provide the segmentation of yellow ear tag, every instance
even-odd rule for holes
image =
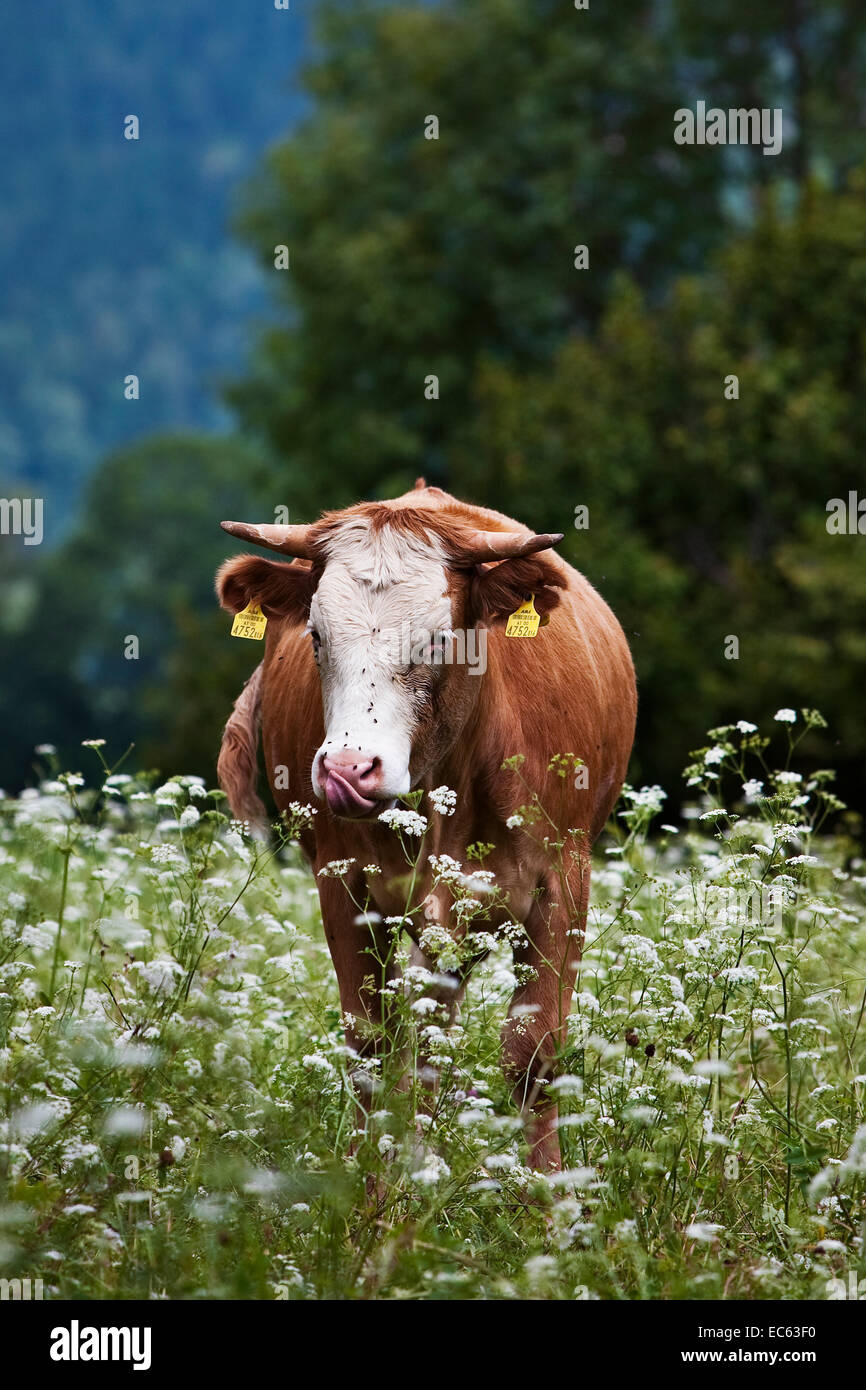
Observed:
[[[245,609],[235,615],[230,636],[259,640],[264,639],[267,622],[267,618],[262,612],[259,606],[250,602]]]
[[[541,623],[541,619],[534,606],[534,595],[531,595],[508,619],[505,636],[510,637],[527,637],[534,638],[537,634]]]

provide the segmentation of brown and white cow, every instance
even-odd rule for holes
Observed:
[[[233,614],[256,602],[269,619],[264,659],[247,683],[226,726],[219,762],[219,777],[235,816],[256,822],[265,814],[255,790],[259,724],[275,803],[282,812],[294,801],[322,803],[301,843],[315,871],[334,859],[352,859],[346,880],[318,877],[323,920],[345,1014],[352,1016],[348,1044],[363,1051],[383,1028],[381,979],[371,983],[370,931],[377,935],[375,920],[406,912],[406,862],[396,835],[376,817],[410,789],[448,786],[458,793],[453,816],[435,815],[428,801],[419,810],[430,817],[414,899],[420,917],[455,926],[449,890],[433,887],[427,855],[444,853],[465,864],[468,844],[493,844],[486,865],[509,900],[492,925],[509,919],[524,923],[527,941],[516,953],[530,979],[517,987],[503,1032],[504,1064],[527,1123],[532,1163],[542,1169],[559,1167],[556,1108],[544,1094],[565,1035],[589,892],[589,848],[609,817],[623,780],[634,736],[636,693],[633,665],[621,626],[591,584],[549,548],[562,536],[537,536],[503,514],[466,504],[420,480],[415,490],[389,502],[362,503],[305,526],[222,524],[231,534],[295,558],[291,564],[246,554],[225,562],[216,577],[219,602]],[[539,832],[506,824],[529,798],[527,786],[538,793],[566,843],[561,864],[538,843]],[[461,661],[442,662],[442,645],[486,628],[486,672]],[[506,620],[531,593],[545,623],[534,638],[505,636]],[[585,760],[583,776],[556,777],[547,770],[551,756],[569,752]],[[374,926],[359,929],[357,903],[369,899]],[[520,774],[501,765],[517,753],[524,757]],[[366,882],[362,865],[381,866]],[[374,943],[387,955],[386,937]]]

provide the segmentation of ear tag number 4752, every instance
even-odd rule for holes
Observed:
[[[505,633],[506,637],[533,638],[537,635],[542,619],[534,607],[534,593],[511,614],[508,620]]]
[[[267,618],[262,612],[258,605],[251,602],[244,609],[235,615],[231,630],[231,636],[259,640],[264,637],[267,624]]]

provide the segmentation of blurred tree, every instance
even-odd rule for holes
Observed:
[[[213,579],[217,565],[237,548],[219,528],[219,520],[239,515],[273,515],[262,457],[245,442],[232,438],[180,436],[155,437],[110,456],[90,481],[80,521],[66,543],[54,553],[25,552],[17,562],[11,596],[0,618],[6,678],[0,688],[0,722],[16,731],[0,752],[0,784],[17,785],[27,774],[34,745],[50,740],[74,766],[83,761],[78,742],[85,737],[106,737],[115,756],[132,740],[138,744],[137,758],[169,770],[196,771],[212,778],[220,730],[231,700],[254,664],[252,642],[228,641],[228,625],[215,606]],[[180,665],[194,673],[195,680],[175,677]],[[219,693],[208,699],[212,683]]]
[[[406,485],[418,471],[445,483],[465,480],[453,467],[454,450],[466,441],[477,366],[485,356],[520,369],[549,362],[565,335],[597,326],[613,274],[626,270],[656,302],[673,272],[703,268],[708,253],[759,207],[768,180],[801,180],[807,110],[811,156],[828,177],[851,161],[850,119],[863,123],[852,105],[834,120],[832,100],[841,73],[864,77],[864,40],[852,32],[849,3],[759,7],[735,0],[720,9],[634,0],[581,12],[565,0],[447,0],[437,5],[330,1],[320,7],[318,48],[305,78],[313,100],[310,116],[269,158],[247,193],[240,228],[270,277],[281,320],[262,333],[250,374],[228,391],[245,427],[265,437],[286,464],[293,502],[301,514]],[[767,158],[758,146],[680,147],[673,141],[674,111],[700,98],[711,104],[786,108],[783,152]],[[277,245],[289,246],[291,269],[273,267]],[[588,247],[589,269],[576,269],[574,248]],[[425,398],[425,380],[438,378],[439,400]],[[438,139],[424,138],[430,116],[438,119]],[[477,499],[496,502],[495,488]]]
[[[450,451],[470,415],[474,368],[483,353],[522,366],[548,360],[565,332],[596,321],[611,271],[628,265],[643,283],[657,283],[674,268],[697,263],[720,233],[721,163],[685,157],[673,143],[673,111],[680,103],[677,32],[652,0],[635,0],[586,15],[551,0],[529,7],[520,0],[388,5],[323,5],[318,56],[306,79],[316,104],[295,135],[275,149],[248,193],[240,229],[270,273],[283,319],[262,335],[251,374],[228,392],[245,425],[264,436],[287,462],[294,498],[302,512],[406,485],[419,470],[440,481],[447,477]],[[289,246],[291,270],[274,270],[274,247]],[[590,270],[575,269],[575,247],[588,245]],[[425,399],[425,378],[438,377],[439,400]],[[438,118],[438,139],[424,138],[428,116]]]
[[[827,502],[857,489],[866,500],[866,428],[861,403],[866,385],[866,174],[856,174],[844,194],[808,189],[792,219],[769,201],[754,231],[730,243],[710,274],[676,280],[664,305],[652,309],[626,276],[616,282],[596,336],[565,342],[550,371],[528,374],[491,362],[478,376],[475,436],[460,469],[482,493],[495,486],[511,511],[541,529],[572,527],[563,549],[611,601],[627,629],[636,658],[641,694],[639,754],[641,773],[672,785],[683,749],[699,742],[707,723],[772,714],[779,705],[818,706],[831,722],[826,738],[812,737],[813,751],[841,768],[848,793],[862,803],[862,765],[866,747],[859,692],[866,679],[866,644],[861,627],[866,585],[863,536],[829,534]],[[577,504],[589,508],[589,529],[576,530],[572,521]],[[739,638],[739,660],[725,659],[725,638]]]

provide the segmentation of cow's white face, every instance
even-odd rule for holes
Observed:
[[[337,815],[373,816],[411,786],[410,765],[414,736],[420,721],[429,716],[430,686],[436,675],[418,656],[421,645],[452,628],[452,615],[444,553],[436,536],[424,540],[391,527],[375,530],[366,519],[352,518],[331,535],[325,546],[326,564],[310,607],[308,627],[320,673],[326,734],[313,762],[312,786]]]

